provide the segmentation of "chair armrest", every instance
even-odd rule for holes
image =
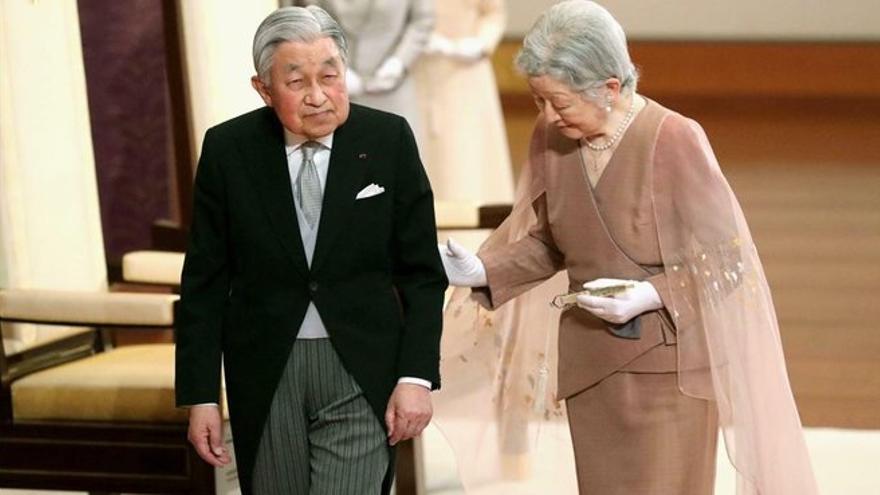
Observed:
[[[510,215],[513,207],[511,204],[491,204],[489,205],[483,205],[479,207],[479,227],[481,228],[494,229],[500,226],[503,221]]]
[[[507,204],[492,204],[482,205],[473,201],[443,201],[439,200],[434,202],[437,230],[481,228],[493,229],[498,227],[510,213],[513,205]]]
[[[184,259],[184,253],[178,252],[144,250],[126,253],[122,260],[122,276],[124,281],[142,283],[176,286],[180,286],[181,275]]]
[[[164,328],[174,326],[174,306],[179,296],[169,294],[109,292],[96,292],[64,290],[5,289],[0,291],[0,320],[18,322],[26,322],[73,326],[134,327]]]

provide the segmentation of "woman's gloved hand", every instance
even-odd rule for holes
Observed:
[[[455,48],[454,42],[446,37],[435,33],[431,35],[428,43],[425,48],[425,53],[430,54],[443,55],[447,56],[452,55]]]
[[[474,62],[479,60],[488,55],[486,47],[481,39],[474,37],[469,37],[467,38],[462,38],[454,42],[454,46],[450,54],[452,56],[466,62]]]
[[[398,58],[392,56],[385,60],[372,77],[365,83],[364,88],[367,93],[374,93],[390,91],[399,85],[404,75],[404,69],[403,62]]]
[[[438,248],[445,272],[450,284],[454,286],[469,287],[479,287],[487,285],[487,279],[484,265],[478,257],[450,238],[446,245],[438,244]]]
[[[596,289],[616,285],[631,284],[635,286],[627,289],[623,292],[610,297],[602,297],[586,295],[577,295],[577,305],[581,308],[608,322],[616,324],[622,324],[643,313],[663,308],[662,301],[658,293],[651,283],[642,281],[600,278],[583,284],[584,289]]]
[[[360,75],[349,67],[346,71],[345,81],[348,93],[352,96],[358,96],[364,92],[364,82]]]

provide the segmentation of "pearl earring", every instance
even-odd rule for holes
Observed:
[[[605,111],[609,113],[612,111],[612,101],[610,97],[608,97],[607,99],[606,97],[606,102]]]

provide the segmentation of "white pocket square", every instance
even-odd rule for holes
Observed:
[[[367,198],[375,196],[384,193],[385,191],[384,187],[376,185],[374,182],[358,192],[355,199],[358,200]]]

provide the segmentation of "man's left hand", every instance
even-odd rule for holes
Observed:
[[[429,389],[420,385],[408,383],[398,383],[395,388],[389,400],[385,415],[385,419],[388,430],[388,436],[390,445],[418,436],[429,423],[433,413]]]

